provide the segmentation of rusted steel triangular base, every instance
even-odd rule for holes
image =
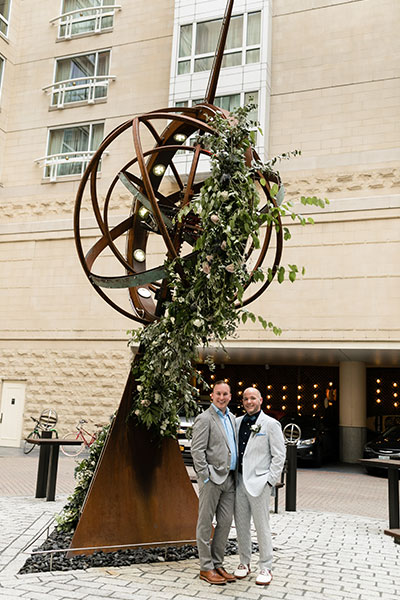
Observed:
[[[109,552],[127,545],[166,542],[181,542],[195,539],[198,500],[182,460],[177,442],[171,438],[157,442],[145,428],[134,427],[128,418],[134,384],[132,372],[128,379],[118,412],[87,497],[83,511],[71,543],[69,555],[76,554],[91,554],[93,550],[73,551],[72,548],[84,548],[95,547]]]

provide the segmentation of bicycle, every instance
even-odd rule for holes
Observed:
[[[33,431],[29,433],[27,437],[24,442],[23,450],[24,454],[29,454],[34,448],[37,445],[28,441],[38,439],[42,437],[42,432],[46,431],[52,433],[51,437],[53,437],[53,433],[55,433],[55,438],[58,438],[58,433],[55,427],[58,419],[57,412],[53,409],[45,409],[41,414],[38,420],[34,416],[29,417],[35,422],[35,426]]]
[[[98,435],[98,431],[91,433],[85,429],[84,429],[82,425],[88,422],[84,419],[80,419],[76,427],[77,432],[69,432],[61,439],[66,440],[74,440],[84,442],[79,445],[69,445],[63,446],[61,443],[60,448],[64,455],[69,456],[78,456],[82,452],[84,448],[89,448],[96,440]],[[101,424],[93,424],[99,429],[103,427]],[[85,433],[87,437],[85,437]]]

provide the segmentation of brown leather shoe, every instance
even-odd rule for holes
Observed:
[[[220,575],[229,583],[236,581],[236,577],[232,574],[227,572],[223,567],[216,567],[215,569],[218,574]]]
[[[215,568],[211,570],[205,571],[200,571],[200,579],[201,579],[211,584],[220,584],[218,585],[226,584],[226,579],[216,572]]]

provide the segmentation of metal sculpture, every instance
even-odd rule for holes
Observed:
[[[180,222],[175,222],[174,215],[199,192],[203,183],[198,177],[199,160],[209,153],[198,144],[186,142],[195,133],[213,132],[207,118],[218,112],[230,116],[213,105],[234,1],[228,0],[223,21],[218,46],[204,101],[193,108],[166,108],[141,115],[120,125],[105,138],[85,171],[77,195],[74,219],[75,238],[79,259],[92,286],[112,307],[125,316],[145,325],[161,317],[168,292],[166,273],[162,265],[146,269],[147,248],[150,233],[160,235],[165,245],[167,261],[180,256],[184,242],[189,249],[194,245],[202,225],[191,212]],[[94,546],[112,550],[117,546],[189,540],[194,541],[197,512],[197,500],[183,464],[177,444],[174,440],[163,440],[156,449],[148,432],[127,422],[134,385],[133,377],[130,373],[120,407],[88,494],[82,514],[70,548],[90,548],[74,552],[92,552]],[[101,210],[97,188],[97,174],[103,155],[123,133],[130,130],[133,135],[134,154],[113,179],[108,189]],[[93,211],[101,236],[85,255],[83,248],[81,225],[82,203],[87,186],[89,186]],[[113,194],[121,185],[132,194],[132,212],[125,220],[110,228],[110,210]],[[266,257],[274,226],[268,225],[258,255],[250,244],[245,259],[252,262],[250,272],[260,267]],[[94,268],[106,249],[110,251],[123,274],[107,275],[96,273]],[[181,150],[192,155],[190,170],[185,183],[174,163],[174,157]],[[277,226],[275,248],[271,268],[272,276],[278,269],[282,248],[282,228]],[[115,301],[110,292],[121,288],[128,288],[131,307],[130,311]],[[243,301],[242,305],[248,304],[262,293],[271,282],[271,276]],[[262,189],[267,201],[261,211],[268,211],[274,202],[270,196],[268,182]],[[142,130],[153,138],[154,147],[144,151],[142,143]],[[168,192],[162,191],[161,185],[167,173],[174,186]],[[126,252],[122,252],[118,245],[121,236],[126,237]],[[158,121],[168,122],[161,134],[156,131]],[[255,157],[254,153],[245,158],[250,162]],[[261,172],[259,178],[268,179]]]

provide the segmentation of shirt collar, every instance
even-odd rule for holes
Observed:
[[[216,412],[219,416],[224,418],[224,417],[229,415],[229,411],[230,412],[228,407],[226,407],[226,411],[225,414],[217,407],[212,403],[211,405],[212,405]]]
[[[253,415],[248,415],[247,413],[245,414],[243,419],[245,423],[255,423],[257,420],[261,412],[261,410],[259,411]]]

